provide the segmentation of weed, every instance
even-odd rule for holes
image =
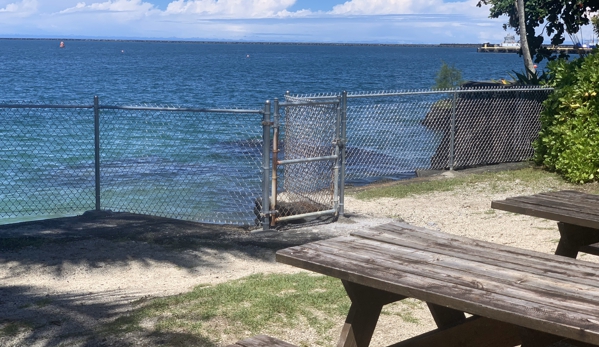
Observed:
[[[21,328],[21,326],[17,323],[7,323],[0,331],[0,336],[14,336],[18,334]]]
[[[32,329],[32,326],[30,324],[23,322],[9,322],[4,324],[4,326],[3,327],[1,323],[0,325],[0,337],[11,337],[15,336],[21,332],[21,330],[26,329]]]
[[[181,333],[196,336],[219,336],[223,333],[241,336],[260,333],[270,330],[291,329],[304,324],[324,337],[338,322],[337,318],[348,313],[350,302],[339,280],[324,276],[301,273],[294,274],[254,275],[237,280],[212,286],[198,286],[191,292],[175,296],[137,302],[139,307],[127,316],[121,317],[103,327],[102,332],[107,335],[120,334],[142,330],[141,322],[150,320],[155,322],[154,327],[161,334]],[[170,340],[169,345],[175,345]]]
[[[50,304],[51,304],[52,300],[49,298],[47,297],[36,301],[35,304],[38,307],[44,307]]]
[[[534,168],[526,168],[518,170],[482,173],[464,175],[448,178],[434,180],[413,182],[399,182],[393,185],[381,186],[374,186],[353,194],[357,199],[367,200],[381,198],[403,198],[414,195],[420,195],[438,192],[450,192],[466,186],[479,186],[484,184],[490,188],[491,192],[495,193],[504,191],[507,185],[518,183],[537,189],[547,190],[564,189],[580,189],[580,186],[569,184],[562,179],[556,174]],[[590,185],[588,190],[599,190],[597,187]]]

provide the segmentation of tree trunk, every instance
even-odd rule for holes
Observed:
[[[526,26],[525,19],[524,0],[516,0],[516,7],[518,15],[519,26],[520,42],[522,53],[527,74],[528,78],[532,77],[529,72],[536,73],[535,68],[531,57],[530,48],[528,44]]]

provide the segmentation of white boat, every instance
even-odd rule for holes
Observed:
[[[515,36],[509,34],[505,36],[504,41],[499,45],[502,47],[520,47],[520,43],[519,42],[515,40]]]

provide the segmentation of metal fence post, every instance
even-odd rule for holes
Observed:
[[[274,98],[274,121],[273,128],[272,151],[272,162],[271,191],[270,210],[276,210],[277,206],[277,199],[278,177],[277,173],[278,167],[279,138],[280,117],[279,102],[278,98]],[[271,215],[271,226],[275,226],[276,219]]]
[[[341,160],[340,179],[339,188],[339,215],[342,216],[344,215],[344,194],[346,171],[346,155],[347,133],[347,91],[343,91],[341,98],[341,127],[340,131],[341,137],[341,146],[340,150],[341,150],[340,156]]]
[[[268,232],[269,228],[270,205],[269,202],[269,189],[270,149],[270,128],[272,124],[270,119],[271,113],[271,102],[266,100],[264,108],[262,126],[263,124],[263,175],[262,179],[263,181],[262,204],[262,216],[263,230]]]
[[[450,170],[454,170],[455,158],[455,136],[456,114],[457,92],[453,90],[452,107],[451,119],[450,142],[449,165]]]
[[[340,168],[341,160],[340,156],[341,138],[341,97],[338,97],[338,101],[336,109],[335,133],[334,146],[335,144],[334,152],[336,157],[333,176],[333,205],[336,212],[338,217],[339,213],[339,195]]]
[[[94,95],[94,137],[95,155],[94,159],[95,169],[95,207],[96,211],[101,211],[101,202],[100,198],[101,194],[100,177],[100,116],[99,97]]]

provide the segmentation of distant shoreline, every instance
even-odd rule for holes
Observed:
[[[74,38],[0,38],[0,40],[54,41],[89,42],[124,42],[147,43],[177,43],[200,44],[212,44],[249,45],[286,45],[309,46],[378,46],[401,47],[443,47],[466,48],[479,48],[481,44],[468,43],[468,44],[449,43],[439,44],[411,44],[389,43],[345,43],[323,42],[272,42],[250,41],[218,41],[196,40],[177,40],[131,39],[96,39]]]

